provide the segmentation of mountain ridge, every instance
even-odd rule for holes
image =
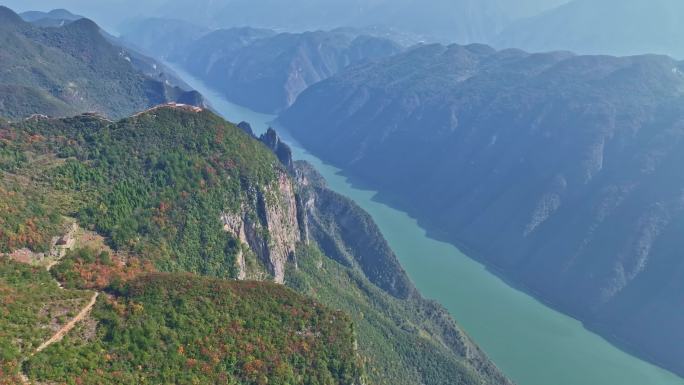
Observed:
[[[4,43],[0,49],[0,55],[6,63],[4,70],[0,72],[0,84],[6,89],[31,88],[31,92],[18,94],[9,92],[1,94],[0,114],[15,119],[49,111],[58,116],[72,115],[81,112],[96,112],[116,117],[160,103],[179,100],[199,104],[203,103],[201,96],[193,91],[186,91],[150,77],[135,67],[126,50],[111,44],[103,35],[95,23],[87,19],[79,19],[59,27],[40,27],[24,21],[10,9],[2,8],[2,14],[14,22],[1,23],[0,30]]]
[[[146,297],[130,296],[127,288],[162,271],[180,280],[179,272],[208,276],[190,280],[204,286],[217,278],[278,282],[330,308],[344,310],[356,325],[358,348],[354,348],[363,359],[373,383],[411,384],[419,381],[430,384],[505,384],[509,383],[442,307],[419,296],[369,216],[344,198],[306,182],[319,179],[310,172],[292,175],[264,143],[205,109],[190,106],[163,105],[115,122],[91,114],[61,119],[38,118],[1,126],[0,168],[8,177],[0,180],[0,197],[15,210],[0,210],[0,250],[7,257],[41,265],[52,263],[51,245],[55,236],[69,248],[50,271],[68,289],[102,290],[115,296],[115,303],[99,300],[94,309],[96,319],[110,320],[94,328],[102,332],[119,323],[115,314],[124,305],[126,318],[154,325],[150,318],[167,311],[172,318],[196,307],[158,306]],[[24,364],[30,378],[60,381],[83,369],[84,362],[75,358],[66,367],[55,363],[61,353],[74,358],[89,348],[77,339],[65,339]],[[124,364],[126,378],[136,378],[138,371],[120,359],[102,363],[102,369]],[[113,342],[94,340],[114,356],[127,340],[123,337]],[[318,248],[325,234],[328,248],[348,251],[342,257],[328,257]],[[253,286],[257,292],[275,286],[262,283],[224,283],[233,287]],[[87,372],[87,384],[109,377],[106,369],[103,373]],[[337,361],[347,369],[331,373],[355,373],[354,360]],[[359,242],[376,245],[372,255],[351,246]],[[167,373],[176,373],[181,360],[174,354]],[[349,226],[358,222],[375,231],[358,233]],[[347,344],[327,346],[331,353],[349,351]],[[152,337],[143,351],[160,354]],[[180,287],[174,283],[169,289],[150,283],[165,295]],[[126,329],[116,328],[117,335],[128,336]],[[179,335],[194,329],[171,329]],[[268,296],[261,298],[268,304],[277,303]],[[136,363],[140,356],[136,354],[126,357]],[[75,231],[63,232],[75,222]],[[156,378],[165,373],[153,368]]]

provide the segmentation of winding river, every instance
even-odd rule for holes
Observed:
[[[279,129],[279,134],[291,145],[295,158],[311,162],[327,180],[333,190],[352,199],[373,217],[399,258],[403,266],[424,296],[437,300],[447,308],[465,330],[487,353],[502,370],[519,385],[684,385],[684,379],[624,352],[589,330],[576,320],[550,308],[528,295],[510,286],[489,271],[481,264],[469,258],[452,245],[429,238],[416,221],[404,213],[374,200],[375,192],[357,189],[336,168],[324,163],[301,147],[286,131]],[[263,133],[276,116],[257,113],[231,103],[197,79],[173,65],[169,65],[190,85],[205,96],[217,112],[232,122],[249,121],[257,134]]]

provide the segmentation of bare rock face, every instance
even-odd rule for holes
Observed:
[[[242,206],[240,212],[234,214],[224,212],[221,216],[221,221],[224,225],[224,230],[230,234],[239,241],[241,246],[250,244],[247,238],[245,227],[245,215]],[[236,257],[236,267],[238,270],[237,278],[240,280],[245,280],[247,276],[245,256],[242,247],[241,247]]]
[[[294,164],[292,156],[292,152],[289,146],[285,143],[281,141],[276,132],[273,128],[269,128],[266,133],[260,136],[259,140],[271,150],[278,158],[281,163],[290,173],[294,173]]]
[[[296,244],[301,241],[300,234],[300,228],[298,219],[296,199],[293,184],[286,174],[280,174],[278,184],[275,188],[266,191],[265,212],[266,224],[270,237],[267,249],[269,254],[269,266],[275,278],[276,282],[283,283],[285,275],[285,266],[288,260],[295,260]],[[273,205],[269,200],[273,200]]]
[[[282,172],[274,185],[268,187],[263,191],[255,191],[237,213],[223,213],[221,217],[225,230],[241,243],[253,251],[277,283],[284,284],[286,264],[290,261],[296,261],[295,254],[297,244],[302,241],[295,189],[292,182],[286,173]],[[239,280],[248,277],[244,252],[240,251],[236,259]]]

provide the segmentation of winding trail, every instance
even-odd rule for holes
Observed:
[[[76,324],[85,318],[94,306],[99,295],[99,292],[95,292],[88,304],[70,321],[59,330],[49,339],[39,346],[36,350],[34,354],[40,352],[48,347],[54,343],[58,342],[76,326]]]
[[[36,349],[30,356],[32,356],[46,349],[51,345],[60,341],[81,321],[88,315],[94,306],[100,293],[95,291],[88,303],[81,309],[79,313]],[[54,245],[51,254],[57,258],[44,267],[49,271],[62,260],[68,250],[72,249],[74,245],[74,232],[79,228],[74,224],[69,231],[63,238],[65,239],[64,244],[60,246]],[[18,377],[22,385],[31,385],[31,381],[23,371],[19,371]],[[58,286],[60,290],[64,289],[62,283],[56,280]]]
[[[69,333],[76,325],[79,322],[87,316],[95,304],[99,295],[99,292],[95,292],[86,306],[71,320],[56,332],[53,336],[38,347],[31,355],[32,356],[42,351],[51,345],[63,339],[65,335]],[[30,385],[31,383],[26,374],[21,371],[18,375],[20,382],[24,385]]]

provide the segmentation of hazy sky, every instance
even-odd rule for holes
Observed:
[[[384,26],[408,33],[419,39],[462,44],[477,42],[491,44],[499,48],[515,47],[531,51],[568,50],[580,53],[599,53],[621,55],[647,53],[661,53],[684,58],[684,0],[574,0],[567,4],[571,0],[4,0],[4,4],[18,11],[64,8],[92,19],[109,31],[116,34],[121,23],[128,18],[155,17],[183,19],[210,28],[242,26],[262,27],[294,31],[348,27]]]
[[[56,8],[64,8],[92,19],[111,32],[115,32],[118,25],[125,19],[143,16],[152,16],[182,18],[211,27],[226,27],[240,25],[294,29],[334,28],[344,26],[357,26],[380,25],[404,29],[411,32],[462,43],[486,40],[512,20],[525,16],[530,16],[569,0],[5,0],[4,4],[17,11],[36,10],[46,11]]]
[[[30,10],[48,11],[57,8],[64,8],[74,13],[83,15],[92,19],[105,28],[109,30],[114,31],[117,25],[126,18],[151,14],[156,10],[160,8],[167,0],[0,0],[0,4],[4,5],[18,12]]]

